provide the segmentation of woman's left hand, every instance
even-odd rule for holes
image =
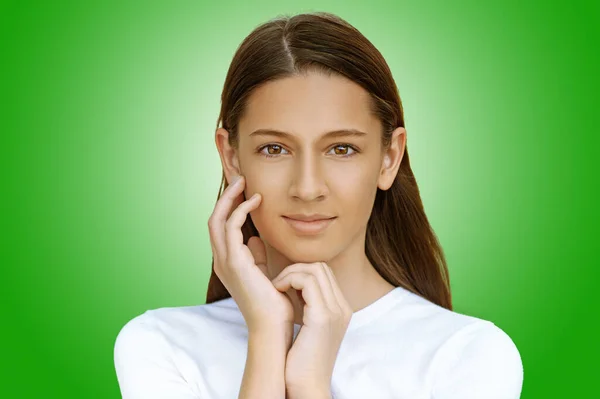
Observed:
[[[293,397],[299,397],[306,393],[313,396],[322,393],[330,398],[330,387],[333,370],[339,349],[351,319],[353,311],[341,292],[331,268],[323,261],[313,263],[299,263],[288,266],[276,277],[271,281],[279,292],[286,292],[291,289],[297,290],[301,301],[304,305],[303,316],[303,324],[294,342],[287,355],[286,362],[285,377],[286,387]]]

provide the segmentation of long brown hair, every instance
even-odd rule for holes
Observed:
[[[238,47],[227,74],[222,93],[222,103],[217,125],[221,124],[229,132],[229,145],[238,149],[238,125],[252,91],[265,82],[315,71],[326,74],[339,74],[357,83],[370,93],[370,110],[382,121],[382,142],[384,150],[389,146],[392,133],[397,127],[404,127],[403,108],[396,85],[386,61],[372,43],[350,24],[334,14],[323,12],[313,12],[288,16],[279,16],[255,28]],[[366,232],[365,253],[377,272],[392,285],[402,287],[444,308],[452,310],[449,276],[444,253],[426,216],[416,181],[410,166],[407,144],[394,184],[387,190],[378,189]],[[229,297],[229,293],[215,273],[213,258],[206,300],[209,303]],[[249,215],[242,228],[244,245],[252,236],[259,235]],[[227,185],[224,171],[217,199],[218,201]]]

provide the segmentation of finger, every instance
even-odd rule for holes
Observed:
[[[348,303],[339,286],[339,284],[330,266],[324,263],[325,267],[326,274],[327,274],[332,287],[332,291],[341,309],[344,309],[351,314],[354,312]]]
[[[284,278],[277,280],[274,284],[275,288],[281,292],[285,292],[291,289],[301,290],[303,298],[307,305],[317,307],[325,310],[327,307],[321,292],[317,278],[312,274],[301,272],[290,272]]]
[[[233,199],[231,207],[228,212],[225,220],[228,220],[235,209],[242,203],[248,199],[245,198],[245,194],[243,190],[242,191],[238,196],[237,196]]]
[[[250,212],[258,207],[261,201],[261,197],[259,193],[255,193],[251,198],[243,202],[233,211],[230,217],[225,224],[225,234],[227,255],[228,259],[234,259],[241,252],[241,248],[244,246],[243,239],[243,234],[241,229],[246,220],[249,213]]]
[[[219,258],[223,258],[226,254],[226,248],[224,228],[227,219],[232,211],[234,203],[243,192],[244,182],[244,177],[240,175],[240,178],[233,184],[227,187],[217,202],[208,222],[211,242],[213,249],[213,253],[217,254]]]
[[[228,210],[226,216],[225,221],[229,219],[234,210],[242,203],[246,200],[244,190],[242,189],[240,193],[234,198],[233,199],[231,205]],[[222,241],[218,241],[225,243],[224,224],[221,224],[222,228],[222,232],[220,232],[218,236],[222,237]],[[222,250],[224,255],[226,252],[226,248],[225,246]],[[228,188],[230,187],[229,185]]]
[[[330,310],[339,312],[340,308],[332,291],[332,288],[323,266],[321,262],[307,264],[305,263],[297,263],[286,267],[272,282],[276,282],[286,277],[289,273],[300,272],[314,275],[319,285],[319,289],[321,290],[324,301],[326,305]]]
[[[322,277],[325,281],[324,286],[326,283],[327,287],[326,291],[328,298],[328,302],[330,303],[331,309],[339,313],[340,313],[342,309],[342,305],[337,295],[336,294],[334,284],[329,273],[330,269],[328,265],[324,262],[318,262],[316,265],[323,277]]]

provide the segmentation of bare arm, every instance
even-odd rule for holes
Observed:
[[[248,351],[243,378],[238,399],[283,399],[286,397],[285,374],[285,365],[287,353],[292,341],[292,331],[287,330],[283,333],[281,327],[275,328],[264,328],[260,331],[253,331],[249,332],[248,346]]]

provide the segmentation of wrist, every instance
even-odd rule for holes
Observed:
[[[288,399],[331,399],[332,397],[329,387],[311,387],[303,386],[296,388],[287,384],[286,385],[286,390],[288,394]]]
[[[247,324],[247,328],[250,335],[279,335],[290,330],[293,330],[293,323],[289,322],[277,321],[278,322],[272,321],[274,322],[259,322],[251,324]]]

